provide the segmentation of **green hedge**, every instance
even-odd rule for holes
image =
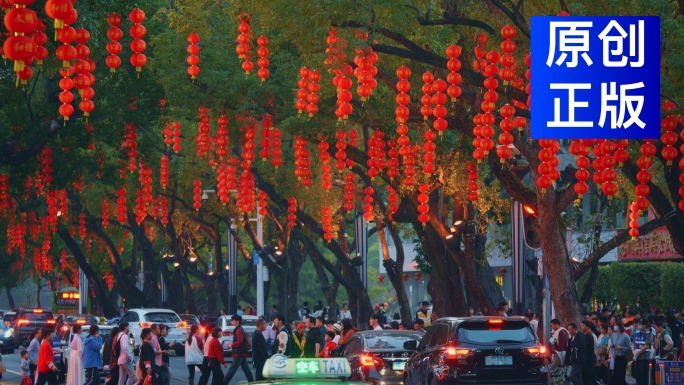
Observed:
[[[595,284],[591,303],[596,303],[604,306],[612,302],[615,297],[621,306],[637,306],[646,310],[651,304],[658,307],[684,309],[684,265],[672,262],[615,262],[608,265],[599,267],[599,274]],[[588,272],[577,282],[578,290],[582,291],[589,274]]]

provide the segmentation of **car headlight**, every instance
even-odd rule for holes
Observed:
[[[4,337],[7,338],[11,337],[12,335],[13,337],[14,330],[15,329],[11,328],[9,329],[4,333]]]

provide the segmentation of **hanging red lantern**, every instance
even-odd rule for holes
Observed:
[[[378,275],[377,278],[380,286],[382,286],[384,278],[384,276],[382,275]]]
[[[299,71],[300,79],[297,84],[299,89],[296,94],[296,97],[299,99],[295,102],[295,106],[299,114],[306,110],[307,105],[308,87],[309,83],[307,79],[310,71],[305,67],[302,67]]]
[[[364,190],[365,195],[363,199],[364,203],[363,209],[365,214],[363,214],[364,218],[367,223],[373,218],[373,207],[374,197],[373,199],[374,190],[371,186],[367,186]]]
[[[147,62],[147,57],[142,53],[146,48],[146,43],[141,39],[145,34],[145,27],[141,24],[146,18],[145,12],[137,8],[129,13],[129,18],[134,24],[129,31],[134,40],[131,42],[130,47],[134,53],[130,59],[131,64],[135,67],[139,78],[139,74],[142,70],[142,68]]]
[[[390,214],[389,217],[390,221],[393,221],[393,214],[397,211],[399,207],[398,205],[399,197],[395,189],[390,185],[387,186],[388,194],[388,210]]]
[[[324,206],[322,209],[322,226],[324,233],[323,237],[326,242],[330,242],[333,238],[332,214],[332,210],[328,207]]]
[[[338,87],[338,94],[336,116],[338,116],[338,121],[346,120],[353,111],[353,107],[350,103],[352,99],[352,95],[350,91],[353,84],[352,80],[348,77],[346,77],[352,73],[350,66],[345,64],[342,70],[338,70],[339,74],[333,79],[333,83]]]
[[[428,128],[424,133],[423,138],[424,136],[425,142],[423,145],[425,152],[423,155],[423,172],[428,175],[433,174],[436,170],[434,163],[436,159],[436,156],[434,152],[436,149],[436,145],[434,141],[438,135],[433,131]]]
[[[377,82],[374,78],[378,71],[374,64],[377,62],[378,56],[373,50],[371,46],[365,46],[363,47],[357,47],[356,51],[358,55],[354,58],[354,63],[358,66],[354,71],[354,75],[356,76],[358,85],[357,92],[363,103],[370,97],[377,86]]]
[[[429,116],[432,115],[432,105],[433,101],[431,95],[434,90],[432,84],[434,80],[434,76],[430,72],[426,72],[422,75],[422,79],[424,83],[421,89],[423,95],[420,100],[422,106],[420,112],[423,116],[425,121],[427,121]]]
[[[325,140],[321,140],[318,145],[319,155],[319,159],[321,162],[321,171],[322,185],[323,189],[327,192],[332,188],[332,173],[331,175],[332,168],[330,165],[330,161],[331,157],[328,151],[329,145]]]
[[[198,213],[201,207],[202,194],[201,183],[201,181],[196,179],[193,183],[194,188],[193,191],[194,194],[193,198],[194,204],[193,202],[193,207]]]
[[[338,130],[336,133],[336,137],[337,141],[335,146],[337,150],[335,154],[336,162],[336,166],[337,170],[341,173],[346,169],[346,159],[347,155],[345,151],[347,144],[345,140],[347,135],[347,132],[343,130]]]
[[[252,31],[249,23],[251,18],[250,14],[244,12],[239,15],[240,23],[238,26],[238,31],[236,52],[241,60],[242,58],[242,68],[248,76],[255,65],[251,61],[251,51],[252,47],[251,43],[252,39]]]
[[[209,149],[209,143],[208,145],[210,139],[209,135],[211,128],[210,123],[211,119],[209,115],[209,109],[200,106],[198,115],[200,122],[199,122],[197,135],[195,141],[197,145],[197,153],[199,157],[204,157]]]
[[[8,192],[9,190],[9,183],[8,185],[9,178],[7,174],[0,174],[0,210],[3,212],[3,218],[7,211],[10,207],[9,199],[10,197]]]
[[[288,199],[288,227],[292,227],[296,226],[297,216],[296,217],[297,209],[297,199],[293,197],[292,197]]]
[[[257,195],[259,211],[258,210],[259,213],[262,217],[267,215],[267,197],[266,193],[260,190],[258,194]]]
[[[438,79],[433,82],[432,87],[435,93],[432,97],[431,101],[434,106],[432,110],[432,114],[436,119],[433,123],[434,128],[440,136],[447,129],[448,123],[444,118],[447,114],[447,110],[444,106],[447,100],[446,96],[443,92],[447,89],[447,83],[440,79]]]
[[[422,273],[420,272],[416,272],[414,275],[417,282],[420,282],[422,277]]]
[[[198,35],[194,33],[192,33],[187,36],[187,40],[189,44],[187,50],[190,54],[186,61],[187,61],[189,67],[187,71],[193,81],[195,80],[200,71],[198,66],[199,62],[199,58],[196,53],[199,53],[199,47],[197,44],[200,39]]]
[[[102,225],[105,229],[108,227],[109,223],[109,202],[106,200],[102,202],[102,215],[101,217],[102,221]]]
[[[307,103],[305,108],[308,114],[309,118],[314,116],[318,110],[317,104],[319,100],[318,92],[320,88],[318,82],[320,79],[320,73],[315,70],[311,70],[308,74],[308,83],[307,88],[308,92],[306,95],[306,101]]]
[[[259,67],[257,74],[260,78],[263,83],[269,75],[269,71],[267,68],[269,63],[268,56],[269,52],[267,46],[269,42],[268,38],[264,36],[260,36],[257,40],[257,44],[259,47],[257,50],[257,56],[260,58],[257,60],[257,64]]]
[[[418,197],[419,206],[418,204],[418,210],[420,213],[417,219],[425,226],[429,219],[429,214],[428,216],[429,209],[428,202],[429,198],[427,193],[430,187],[426,184],[421,184],[418,188],[419,192]]]
[[[461,54],[461,47],[454,45],[452,45],[446,48],[446,55],[450,58],[447,62],[447,68],[450,72],[447,76],[446,80],[450,85],[447,89],[447,93],[451,98],[452,103],[455,103],[457,99],[461,95],[462,91],[458,84],[460,84],[462,80],[462,76],[458,72],[461,68],[461,63],[458,59]]]
[[[173,129],[172,133],[173,135],[172,140],[173,144],[172,148],[175,153],[177,154],[181,149],[181,137],[180,122],[174,122],[173,125]]]

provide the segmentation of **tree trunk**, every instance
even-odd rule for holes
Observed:
[[[403,243],[398,235],[390,225],[385,226],[379,215],[375,216],[376,227],[378,227],[378,237],[380,242],[383,258],[383,266],[385,267],[389,280],[395,291],[400,308],[400,312],[402,319],[410,319],[411,316],[409,303],[403,279],[403,270],[404,256]],[[394,241],[396,252],[396,262],[390,258],[388,245],[386,240],[385,227]]]
[[[42,290],[42,286],[40,282],[41,280],[39,277],[37,285],[36,300],[36,307],[38,308],[42,308],[42,306],[40,296]]]
[[[6,296],[7,296],[9,307],[10,309],[14,309],[16,307],[15,304],[14,299],[11,293],[11,291],[12,287],[9,285],[5,285]]]
[[[578,322],[581,318],[579,299],[574,279],[571,265],[564,239],[561,232],[559,216],[552,207],[555,207],[555,195],[552,191],[538,197],[539,206],[536,232],[539,236],[543,257],[543,263],[548,275],[550,291],[556,315],[563,325],[573,322]]]

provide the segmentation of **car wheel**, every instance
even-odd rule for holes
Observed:
[[[175,348],[175,352],[176,356],[184,356],[185,352],[184,346],[180,348]]]

